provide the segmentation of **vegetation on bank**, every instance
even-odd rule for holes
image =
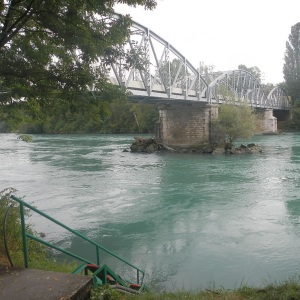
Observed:
[[[21,231],[21,222],[19,205],[14,201],[10,199],[10,196],[17,191],[12,188],[7,188],[7,189],[0,191],[0,219],[1,223],[0,236],[1,243],[0,244],[0,264],[18,266],[24,266],[23,247]],[[72,262],[57,261],[50,253],[45,246],[30,239],[28,241],[28,250],[30,262],[29,263],[30,268],[34,268],[39,269],[70,273],[78,266]],[[34,230],[30,224],[26,226],[29,233],[38,236],[39,234]],[[29,211],[25,210],[26,218],[30,215]]]
[[[129,104],[125,99],[111,100],[104,103],[100,101],[97,102],[93,100],[89,101],[82,99],[72,103],[68,101],[63,102],[58,100],[50,103],[41,105],[38,101],[30,101],[7,106],[0,106],[0,128],[0,132],[16,132],[28,134],[42,133],[49,134],[82,133],[109,133],[113,134],[124,133],[153,133],[155,129],[155,124],[158,119],[158,108],[149,104]]]
[[[182,290],[175,292],[149,293],[138,295],[125,295],[118,292],[108,286],[104,286],[93,290],[91,294],[91,300],[184,300],[237,300],[253,299],[262,300],[293,300],[300,299],[300,281],[299,280],[292,280],[279,284],[269,284],[263,287],[257,288],[244,286],[233,290],[219,289],[208,289],[201,291],[195,291],[193,292]]]

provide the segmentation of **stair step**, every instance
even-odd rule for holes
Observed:
[[[23,299],[38,300],[45,299],[50,300],[54,299],[73,300],[85,300],[89,298],[90,291],[93,285],[92,278],[87,276],[41,270],[20,268],[4,266],[0,266],[0,299],[4,299],[25,300]]]

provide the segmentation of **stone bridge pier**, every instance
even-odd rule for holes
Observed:
[[[156,139],[164,144],[169,146],[185,148],[186,147],[190,147],[199,144],[207,144],[212,143],[212,130],[211,125],[213,119],[217,118],[218,114],[218,105],[198,104],[190,103],[192,104],[173,105],[166,105],[159,108],[159,121],[157,125],[156,135]]]
[[[209,144],[221,142],[222,140],[213,129],[212,123],[218,116],[218,104],[192,103],[190,104],[164,105],[159,108],[159,119],[156,130],[156,139],[162,143],[169,146],[184,148],[202,144]],[[257,116],[257,133],[262,134],[273,134],[277,133],[277,118],[273,116],[273,109],[256,108],[255,112]]]

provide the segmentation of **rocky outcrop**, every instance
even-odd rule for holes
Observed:
[[[216,145],[198,145],[193,147],[187,148],[172,148],[168,146],[162,144],[158,142],[153,138],[147,138],[147,139],[140,137],[134,137],[135,140],[130,147],[131,152],[148,153],[153,153],[159,151],[164,150],[172,152],[185,153],[213,154],[238,154],[236,155],[246,154],[261,153],[262,149],[254,143],[248,144],[246,145],[242,144],[238,147],[230,147],[228,144],[220,146]]]
[[[131,152],[136,152],[153,153],[160,150],[164,148],[163,145],[159,144],[154,138],[151,138],[147,139],[139,137],[134,137],[135,140],[130,147]]]
[[[235,155],[249,154],[262,153],[262,149],[257,145],[253,143],[251,143],[246,145],[242,144],[238,147],[216,147],[212,153],[213,154],[237,154]]]
[[[257,145],[253,143],[245,145],[243,144],[242,144],[238,147],[233,148],[229,149],[226,150],[225,153],[232,154],[247,154],[262,153],[262,149]]]

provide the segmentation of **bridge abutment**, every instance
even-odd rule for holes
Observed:
[[[180,105],[164,106],[159,108],[159,121],[156,134],[156,138],[165,145],[176,147],[190,147],[199,144],[206,144],[212,143],[212,138],[213,136],[211,126],[212,120],[218,117],[218,107],[214,105],[201,105]]]

